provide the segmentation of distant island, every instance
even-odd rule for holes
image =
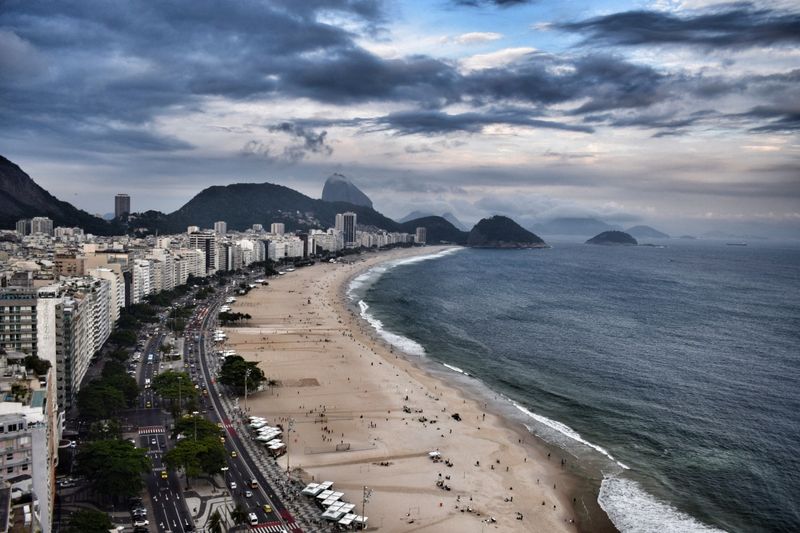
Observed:
[[[586,241],[586,244],[607,245],[638,245],[637,240],[628,233],[620,231],[605,231]]]
[[[467,239],[467,245],[471,247],[484,248],[543,248],[548,246],[541,238],[525,229],[508,217],[496,215],[490,218],[486,218],[479,221],[470,232]]]

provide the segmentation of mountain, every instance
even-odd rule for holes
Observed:
[[[16,224],[19,219],[41,216],[47,217],[53,220],[54,226],[79,227],[83,228],[85,232],[97,235],[110,235],[123,233],[125,229],[117,224],[113,224],[79,209],[67,202],[59,200],[37,184],[17,165],[4,157],[0,155],[0,228],[14,229]]]
[[[637,225],[626,230],[627,233],[638,239],[668,239],[670,236],[649,226],[643,225]]]
[[[135,221],[130,225],[152,231],[171,232],[184,232],[187,226],[213,227],[214,221],[225,220],[230,230],[246,230],[256,223],[267,225],[273,222],[283,222],[289,231],[334,226],[336,214],[348,211],[356,213],[358,225],[369,225],[393,231],[397,230],[399,224],[371,208],[342,202],[331,202],[313,199],[285,186],[268,183],[240,183],[223,186],[214,186],[204,189],[178,210],[169,214],[152,211],[134,214]]]
[[[453,213],[448,212],[441,215],[441,217],[448,221],[455,227],[464,232],[469,231],[465,224],[463,224]]]
[[[531,228],[538,233],[548,235],[569,235],[584,236],[595,235],[600,232],[612,230],[621,229],[594,218],[582,217],[565,217],[563,218],[557,218],[547,222],[536,224]]]
[[[436,216],[429,216],[415,219],[399,224],[399,231],[407,233],[415,233],[417,227],[425,227],[427,234],[427,244],[433,244],[444,242],[463,244],[467,242],[467,232],[461,231],[449,221],[442,217]]]
[[[586,241],[586,244],[605,245],[636,245],[639,243],[632,236],[627,233],[620,231],[605,231]]]
[[[421,218],[435,216],[432,213],[415,210],[398,220],[401,224],[409,221]],[[441,215],[441,218],[443,218],[452,224],[456,228],[467,233],[467,228],[453,213],[448,212]]]
[[[417,210],[414,210],[398,220],[398,222],[402,224],[412,220],[428,217],[431,216],[435,216],[431,213]]]
[[[345,176],[338,173],[333,173],[325,182],[322,193],[322,200],[328,202],[345,202],[356,205],[372,208],[373,206],[372,201]]]
[[[480,220],[470,231],[467,241],[468,246],[483,248],[523,248],[546,247],[544,241],[536,235],[524,229],[511,219],[507,217],[498,215]]]

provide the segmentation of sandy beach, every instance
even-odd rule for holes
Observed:
[[[248,313],[253,317],[244,327],[226,328],[229,338],[226,344],[248,360],[257,360],[267,376],[279,385],[248,396],[249,412],[285,426],[293,418],[293,432],[285,436],[290,448],[279,464],[291,466],[292,476],[308,481],[330,480],[361,513],[363,485],[373,490],[365,511],[371,529],[390,531],[569,531],[605,529],[607,524],[586,527],[574,511],[588,499],[579,479],[561,464],[561,455],[540,444],[523,430],[486,410],[484,405],[429,374],[373,336],[373,330],[347,307],[344,293],[349,279],[380,262],[409,256],[435,253],[443,248],[427,247],[367,254],[354,259],[355,263],[318,264],[269,280],[269,286],[257,288],[232,305],[233,311]],[[435,463],[428,454],[437,450],[444,461]]]

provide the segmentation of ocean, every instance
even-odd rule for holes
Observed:
[[[602,480],[598,503],[622,532],[755,532],[800,531],[800,244],[764,242],[732,247],[717,242],[668,240],[663,247],[607,247],[555,242],[549,250],[494,250],[462,249],[380,265],[354,279],[348,291],[352,302],[384,339],[440,375],[497,401],[508,416],[525,424],[532,433],[563,448]]]

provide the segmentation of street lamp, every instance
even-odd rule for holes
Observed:
[[[245,392],[244,397],[244,409],[245,415],[247,412],[247,403],[248,383],[249,377],[253,369],[248,367],[245,372],[245,377],[244,388]]]
[[[227,472],[230,467],[224,466],[219,469],[223,472],[224,482],[224,486],[223,490],[224,496],[224,507],[223,518],[225,518],[226,528],[227,530],[228,523],[228,519],[224,517],[226,512],[230,515],[230,511],[228,507],[227,500],[228,493]]]

